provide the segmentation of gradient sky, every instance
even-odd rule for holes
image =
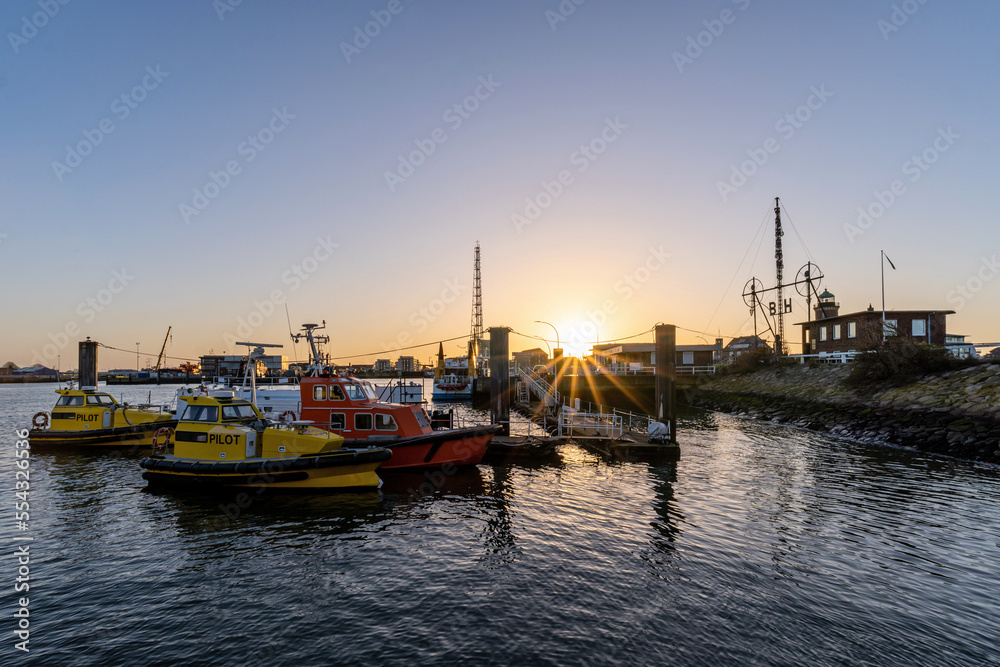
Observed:
[[[466,335],[470,329],[473,248],[481,242],[485,323],[551,339],[553,322],[568,353],[647,330],[660,321],[678,325],[681,343],[753,333],[741,292],[751,275],[773,285],[773,197],[779,196],[790,218],[784,240],[787,279],[808,259],[819,264],[845,312],[880,306],[880,249],[897,265],[886,273],[887,308],[952,309],[948,329],[982,343],[1000,340],[996,191],[1000,60],[996,37],[1000,6],[990,2],[613,2],[609,0],[517,2],[285,2],[206,0],[160,3],[11,0],[2,8],[0,273],[3,289],[0,360],[76,367],[76,341],[86,336],[133,353],[101,352],[101,368],[135,365],[134,344],[154,360],[169,325],[173,358],[238,351],[235,339],[282,343],[292,359],[287,323],[327,320],[332,356],[362,362],[364,353]],[[805,320],[804,301],[797,298],[789,322]],[[514,335],[513,350],[546,345]],[[405,353],[428,361],[437,345]],[[465,345],[452,341],[445,351],[458,355]],[[788,327],[787,341],[799,341],[798,327]]]

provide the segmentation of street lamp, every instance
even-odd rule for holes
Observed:
[[[561,348],[558,331],[555,326],[548,322],[544,321],[537,321],[536,319],[535,323],[539,323],[546,324],[551,327],[552,327],[556,335],[557,341],[557,348]]]
[[[139,370],[139,347],[140,343],[136,341],[136,359],[137,357],[136,366],[136,372],[140,371]]]

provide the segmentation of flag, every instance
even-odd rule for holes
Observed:
[[[882,254],[884,258],[888,261],[893,270],[896,270],[896,268],[889,257],[885,254],[883,250]]]

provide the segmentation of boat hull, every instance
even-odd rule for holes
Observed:
[[[76,430],[32,429],[28,432],[31,447],[146,447],[151,446],[154,433],[161,428],[175,428],[177,424],[176,420],[143,423],[129,426],[96,429]]]
[[[392,458],[382,465],[382,470],[394,470],[439,467],[446,464],[458,466],[473,465],[481,462],[494,435],[502,428],[498,425],[445,430],[393,440],[378,441],[378,444],[392,450]],[[372,445],[372,440],[345,440],[345,447]]]
[[[329,453],[295,457],[247,460],[223,463],[214,461],[157,456],[142,459],[139,464],[144,469],[143,478],[152,485],[167,485],[206,488],[252,487],[280,490],[377,490],[382,484],[375,470],[392,457],[391,451],[383,448],[373,449],[342,449]]]

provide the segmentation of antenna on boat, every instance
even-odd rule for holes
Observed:
[[[328,335],[316,335],[314,331],[325,329],[325,319],[320,326],[314,323],[308,323],[301,325],[304,333],[292,334],[292,341],[297,343],[300,338],[305,337],[310,347],[310,354],[308,374],[311,376],[319,376],[323,369],[324,364],[322,355],[319,353],[318,345],[329,343],[330,339]]]
[[[285,306],[286,314],[286,320],[288,324],[289,330],[289,334],[293,342],[293,355],[298,363],[298,356],[297,349],[295,345],[297,341],[295,335],[292,331],[289,313],[288,305],[286,302]]]

